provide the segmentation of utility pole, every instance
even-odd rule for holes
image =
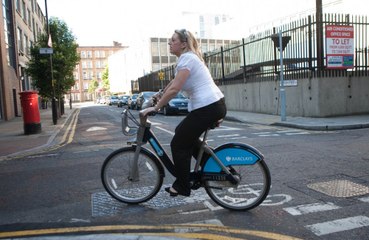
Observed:
[[[316,18],[317,32],[316,36],[317,48],[317,67],[318,71],[323,70],[324,64],[323,55],[324,57],[323,50],[324,43],[323,38],[323,17],[322,0],[316,0]]]

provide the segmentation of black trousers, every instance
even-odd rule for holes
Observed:
[[[205,130],[206,130],[219,120],[225,117],[227,109],[223,98],[218,101],[209,105],[193,111],[186,116],[175,129],[175,134],[171,142],[171,148],[173,159],[175,166],[176,181],[173,184],[173,188],[181,194],[186,195],[190,195],[190,177],[191,159],[192,155],[197,156],[196,152],[199,148],[198,144],[200,143],[199,138]]]

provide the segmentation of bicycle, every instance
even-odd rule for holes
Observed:
[[[229,143],[213,148],[208,145],[206,141],[209,130],[215,128],[218,123],[204,132],[199,153],[191,174],[191,184],[193,191],[203,186],[210,198],[216,203],[224,208],[232,210],[248,210],[256,207],[262,203],[269,193],[271,182],[270,172],[261,152],[249,145],[241,143]],[[104,188],[112,197],[121,202],[129,204],[138,204],[149,200],[155,196],[161,188],[165,174],[164,167],[174,176],[174,165],[151,129],[151,124],[147,116],[143,117],[140,111],[139,122],[129,110],[125,109],[122,113],[122,130],[125,135],[130,136],[136,135],[136,139],[127,141],[127,146],[114,151],[104,161],[101,171],[101,177]],[[152,151],[143,146],[148,143],[152,146]]]

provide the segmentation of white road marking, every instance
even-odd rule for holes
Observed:
[[[302,135],[311,134],[308,132],[292,132],[288,133],[284,133],[287,135]]]
[[[220,135],[216,136],[219,138],[228,137],[237,137],[241,135],[238,134],[232,134],[228,135]]]
[[[280,136],[280,134],[262,134],[257,136],[261,137],[271,137]]]
[[[245,139],[249,137],[244,136],[240,137],[242,136],[238,137],[236,137],[230,138],[229,139],[234,140],[241,139]]]
[[[312,231],[315,235],[320,236],[339,232],[356,229],[358,228],[365,227],[369,226],[369,218],[365,216],[354,216],[356,217],[351,217],[330,221],[304,226],[308,229]]]
[[[259,133],[254,133],[252,134],[259,135],[267,135],[273,133],[271,132],[257,132]]]
[[[364,202],[368,202],[369,204],[369,197],[362,197],[364,198],[359,198],[360,201]]]
[[[59,154],[57,153],[53,154],[48,154],[36,155],[26,157],[28,158],[32,158],[47,157],[51,157],[56,156]]]
[[[272,195],[268,195],[266,199],[261,203],[261,206],[272,206],[283,205],[283,204],[288,202],[292,200],[292,197],[290,195],[284,194],[274,194]]]
[[[260,137],[271,137],[285,135],[289,136],[296,135],[303,135],[310,134],[310,133],[306,131],[296,130],[279,130],[281,131],[271,132],[263,132],[251,133]]]
[[[241,128],[229,127],[225,126],[222,126],[218,127],[214,129],[210,130],[213,131],[226,131],[224,130],[231,131],[242,130]]]
[[[300,215],[318,212],[333,210],[341,208],[340,207],[335,205],[332,203],[329,202],[324,204],[318,203],[309,204],[296,206],[297,207],[292,207],[284,208],[284,210],[291,214],[295,216]]]
[[[88,220],[75,218],[73,218],[69,221],[72,223],[89,223],[92,221]]]
[[[173,136],[174,136],[174,132],[168,130],[161,127],[156,126],[156,128],[163,131],[168,133]]]
[[[288,130],[280,130],[276,132],[279,133],[285,133],[298,132],[302,130],[296,130],[298,129],[293,130],[295,129],[292,129]]]
[[[89,132],[96,131],[106,130],[107,128],[96,126],[92,127],[91,127],[85,131]]]

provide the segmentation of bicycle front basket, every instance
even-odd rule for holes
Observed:
[[[135,135],[137,132],[138,127],[137,126],[137,121],[132,115],[129,111],[130,110],[126,109],[122,112],[121,117],[122,115],[122,131],[124,135],[129,136]],[[133,122],[136,126],[131,126],[129,125],[129,121]]]

